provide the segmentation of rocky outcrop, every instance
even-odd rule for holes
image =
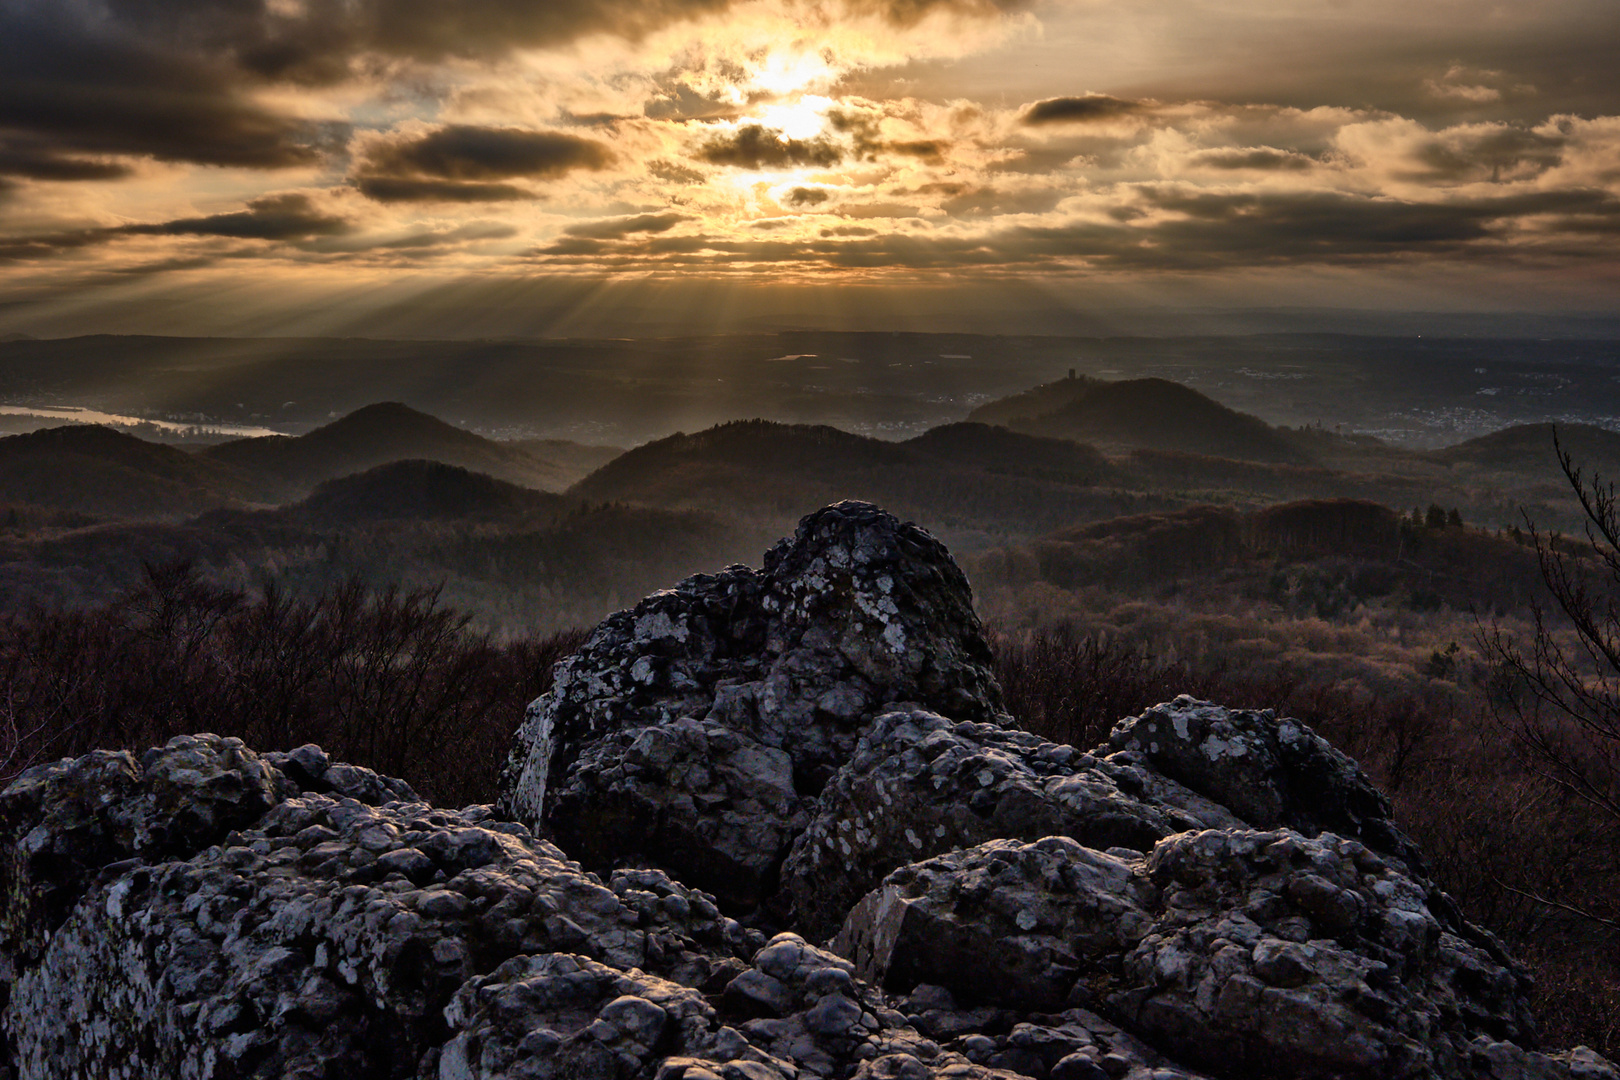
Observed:
[[[1110,735],[1110,748],[1138,758],[1150,769],[1228,807],[1252,826],[1263,829],[1286,827],[1310,836],[1329,830],[1355,839],[1413,869],[1422,870],[1423,860],[1415,844],[1393,824],[1390,804],[1353,761],[1295,719],[1277,718],[1274,713],[1236,710],[1183,697],[1121,722]]]
[[[5,1078],[105,1077],[648,1080],[1336,1080],[1350,1077],[1464,1080],[1620,1080],[1620,1071],[1587,1049],[1549,1054],[1538,1047],[1522,969],[1423,876],[1422,858],[1356,765],[1295,721],[1180,698],[1120,724],[1108,745],[1085,752],[1019,731],[1002,709],[962,577],[927,533],[857,503],[814,514],[755,571],[738,568],[691,580],[607,621],[527,716],[499,807],[431,808],[401,782],[329,760],[315,747],[262,755],[234,740],[198,735],[140,754],[100,752],[30,770],[0,795],[0,949]]]
[[[777,870],[825,783],[846,763],[870,721],[892,702],[914,702],[958,720],[994,721],[1002,703],[966,580],[944,547],[928,533],[865,503],[844,502],[814,513],[766,555],[762,572],[739,566],[692,578],[604,621],[577,655],[559,665],[553,690],[530,707],[502,782],[501,811],[552,838],[587,866],[599,869],[627,861],[654,863],[742,908],[757,906],[777,890]]]

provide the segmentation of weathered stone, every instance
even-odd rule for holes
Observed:
[[[1252,828],[1289,828],[1309,836],[1328,830],[1359,841],[1421,873],[1425,870],[1417,845],[1394,825],[1390,804],[1355,763],[1299,721],[1275,716],[1272,711],[1233,710],[1184,695],[1119,723],[1108,740],[1114,750],[1140,756],[1153,770],[1230,809]]]
[[[1620,1080],[1612,1064],[1584,1047],[1556,1054],[1536,1046],[1523,970],[1421,875],[1421,861],[1355,765],[1293,721],[1180,699],[1121,726],[1111,747],[1086,754],[1007,727],[959,573],[927,534],[857,503],[811,516],[758,573],[739,568],[688,582],[608,621],[531,715],[510,775],[506,803],[585,852],[600,877],[490,807],[436,810],[400,782],[330,759],[316,746],[260,756],[235,741],[195,735],[141,755],[102,752],[28,771],[0,796],[0,1077],[417,1078],[421,1080],[1198,1080],[1200,1073],[1271,1080]],[[793,928],[769,939],[655,866],[673,866],[726,888],[725,901]],[[837,924],[836,952],[811,944]]]
[[[1066,835],[1098,849],[1121,847],[1147,852],[1159,838],[1184,830],[1242,824],[1225,810],[1194,793],[1162,779],[1149,795],[1132,770],[1021,731],[949,719],[919,708],[880,715],[811,809],[809,826],[798,837],[780,873],[798,926],[818,939],[833,935],[856,902],[896,867],[999,838],[1033,841],[1049,835]],[[1137,798],[1126,794],[1116,777],[1144,793]]]
[[[957,998],[1033,1010],[1088,1003],[1163,1053],[1219,1072],[1307,1080],[1353,1075],[1468,1078],[1483,1044],[1503,1044],[1490,1054],[1524,1069],[1569,1069],[1552,1058],[1535,1054],[1526,975],[1490,936],[1458,918],[1445,898],[1360,842],[1336,836],[1228,829],[1184,832],[1161,840],[1146,860],[1123,861],[1056,837],[1029,844],[996,841],[899,869],[854,909],[833,947],[855,959],[859,973],[898,991],[923,982],[945,987]]]
[[[559,666],[553,690],[530,707],[502,782],[502,811],[548,835],[588,866],[660,865],[745,910],[774,893],[776,871],[795,836],[806,827],[808,805],[850,756],[864,729],[888,702],[913,701],[959,720],[992,720],[1001,698],[965,579],[938,540],[868,504],[847,502],[816,512],[766,555],[762,572],[734,566],[716,575],[698,575],[605,620],[578,654]]]

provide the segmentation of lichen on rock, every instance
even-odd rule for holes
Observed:
[[[86,1077],[648,1080],[1620,1080],[1620,1070],[1590,1050],[1539,1047],[1523,968],[1424,876],[1422,857],[1356,764],[1295,720],[1180,698],[1122,722],[1107,745],[1089,750],[1042,741],[1005,717],[964,579],[936,540],[872,507],[848,502],[813,514],[754,571],[738,567],[689,580],[607,620],[527,715],[497,807],[432,808],[402,782],[329,759],[317,746],[266,754],[212,735],[187,736],[141,754],[103,751],[30,769],[0,795],[0,1075],[26,1080]]]
[[[555,840],[590,867],[637,861],[662,866],[742,909],[758,906],[776,892],[776,873],[818,793],[848,760],[867,725],[891,703],[914,702],[959,720],[997,721],[1002,702],[966,580],[942,544],[923,530],[868,504],[846,501],[806,517],[795,534],[767,552],[761,572],[734,566],[714,575],[698,575],[605,620],[578,654],[559,665],[553,689],[530,707],[502,782],[501,810]]]

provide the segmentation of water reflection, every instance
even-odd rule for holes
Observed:
[[[282,433],[269,428],[208,422],[184,423],[112,414],[92,409],[68,406],[58,407],[44,407],[0,405],[0,415],[30,416],[120,427],[136,427],[146,425],[177,433],[189,431],[244,437],[275,435]]]

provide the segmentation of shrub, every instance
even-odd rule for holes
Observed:
[[[402,777],[434,801],[453,805],[493,799],[495,782],[526,703],[549,687],[552,664],[575,649],[583,637],[577,632],[499,643],[470,629],[469,618],[441,605],[436,589],[371,588],[352,580],[300,598],[267,581],[254,595],[205,583],[189,565],[148,566],[143,581],[107,607],[82,612],[35,611],[0,623],[0,782],[39,761],[101,747],[144,749],[178,734],[205,731],[241,738],[259,750],[289,749],[306,742],[317,742],[336,758]]]

